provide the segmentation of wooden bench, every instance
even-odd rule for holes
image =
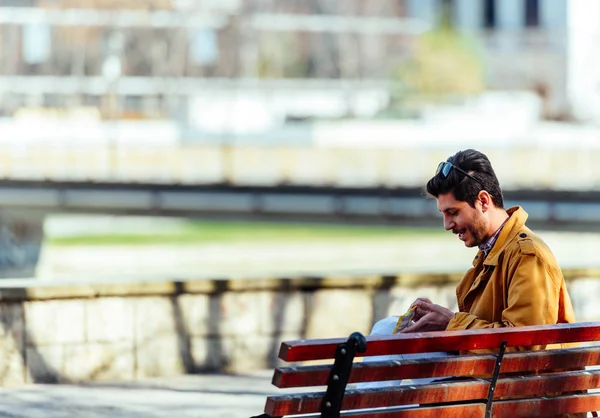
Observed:
[[[600,370],[585,370],[586,366],[600,366],[600,346],[581,346],[565,349],[511,352],[504,353],[504,347],[519,347],[560,343],[600,341],[600,322],[581,323],[483,330],[425,333],[367,337],[355,332],[347,339],[323,339],[283,342],[278,357],[288,362],[334,359],[333,364],[313,365],[296,364],[275,369],[272,382],[276,387],[288,389],[267,398],[263,417],[278,417],[305,414],[327,418],[343,416],[388,418],[461,417],[519,417],[595,411],[600,409],[600,393],[587,392],[600,387]],[[464,354],[446,357],[365,362],[353,358],[379,355],[462,351],[493,348],[497,354]],[[436,377],[441,380],[427,384],[402,385],[384,388],[355,389],[353,383],[422,378]],[[310,392],[304,391],[311,386],[323,386]]]

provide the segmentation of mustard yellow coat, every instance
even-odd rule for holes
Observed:
[[[508,210],[510,217],[505,224],[493,248],[484,261],[481,250],[475,257],[472,268],[468,270],[456,289],[459,311],[448,324],[447,330],[456,330],[550,324],[575,322],[575,316],[562,273],[554,256],[546,244],[525,225],[528,215],[521,207],[515,207]],[[505,351],[517,351],[531,349],[558,348],[572,346],[572,343],[551,346],[517,347],[509,348]],[[587,413],[553,415],[553,417],[586,417]],[[474,353],[484,353],[498,350],[475,350]]]
[[[468,270],[456,289],[459,310],[448,325],[447,330],[456,330],[550,324],[575,322],[575,317],[563,275],[553,254],[546,244],[525,225],[528,215],[521,207],[515,207],[508,210],[510,216],[500,233],[494,246],[484,261],[483,254],[480,250],[473,261],[473,268]],[[540,349],[545,347],[516,347],[509,351],[523,349]]]

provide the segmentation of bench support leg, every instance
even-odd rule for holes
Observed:
[[[356,332],[351,334],[346,342],[339,345],[336,349],[335,360],[329,375],[327,389],[321,404],[321,418],[339,418],[342,402],[356,352],[363,353],[366,349],[366,338],[361,334]]]
[[[494,395],[494,393],[500,370],[502,361],[505,351],[507,344],[505,340],[501,345],[499,353],[498,353],[493,374],[491,379],[489,388],[488,393],[486,409],[485,414],[485,418],[490,418],[491,411]]]

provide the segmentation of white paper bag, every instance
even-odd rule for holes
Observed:
[[[425,358],[445,357],[449,355],[447,352],[433,352],[429,353],[401,354],[364,357],[363,362],[369,362],[395,360],[401,360]],[[423,384],[431,382],[435,378],[422,378],[418,379],[392,380],[377,382],[370,382],[358,383],[355,388],[359,389],[394,387],[404,384]],[[397,322],[400,316],[392,316],[380,320],[373,325],[370,336],[382,335],[392,335]]]

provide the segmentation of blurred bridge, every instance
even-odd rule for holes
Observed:
[[[410,224],[414,225],[439,223],[440,216],[434,201],[425,197],[421,188],[414,187],[374,188],[283,185],[267,186],[241,186],[222,183],[198,185],[146,183],[26,181],[6,181],[0,181],[0,207],[10,211],[33,211],[41,214],[63,212],[128,214],[229,219],[320,221],[346,223]],[[524,205],[529,213],[531,221],[546,225],[559,227],[571,224],[597,222],[600,229],[600,191],[587,192],[523,189],[505,191],[506,206]]]
[[[128,158],[121,148],[115,155],[114,166],[106,165],[106,154],[74,153],[68,159],[59,147],[48,155],[36,148],[14,147],[12,157],[20,157],[0,166],[4,179],[0,181],[0,277],[33,276],[39,257],[44,232],[43,223],[46,214],[61,212],[132,214],[228,219],[313,221],[357,224],[418,225],[440,225],[440,217],[434,201],[423,196],[421,188],[438,161],[450,154],[442,151],[425,152],[392,150],[308,149],[301,150],[290,148],[232,149],[213,147],[214,154],[204,152],[208,148],[176,148],[170,151],[166,148],[138,147],[143,159]],[[550,170],[549,157],[541,162],[547,164],[546,170],[534,169],[539,163],[520,153],[504,159],[491,155],[492,161],[498,161],[499,178],[506,179],[505,196],[507,206],[520,203],[529,212],[532,225],[555,229],[600,230],[600,191],[593,187],[583,190],[583,186],[594,182],[594,176],[572,174],[587,167],[592,175],[598,167],[573,164],[571,172]],[[581,161],[592,163],[594,150],[557,152],[552,158],[563,164],[569,164],[569,152],[575,153]],[[572,188],[541,188],[540,184],[566,185]],[[388,171],[382,170],[381,161],[387,161]],[[512,166],[513,170],[499,173]]]
[[[0,276],[30,275],[37,262],[43,235],[43,220],[46,213],[69,212],[160,215],[230,219],[312,221],[406,225],[439,224],[440,220],[434,201],[423,197],[421,189],[440,162],[461,148],[476,147],[487,153],[493,163],[506,195],[507,205],[522,204],[530,214],[532,223],[552,228],[575,228],[587,231],[600,228],[600,146],[597,128],[555,124],[530,125],[513,120],[501,124],[481,123],[481,115],[476,114],[468,120],[458,120],[453,115],[424,124],[416,121],[374,123],[365,121],[303,124],[294,127],[300,131],[271,132],[260,139],[230,133],[213,139],[201,135],[185,139],[176,123],[161,121],[108,123],[81,119],[75,121],[31,121],[25,116],[17,121],[0,121]]]

